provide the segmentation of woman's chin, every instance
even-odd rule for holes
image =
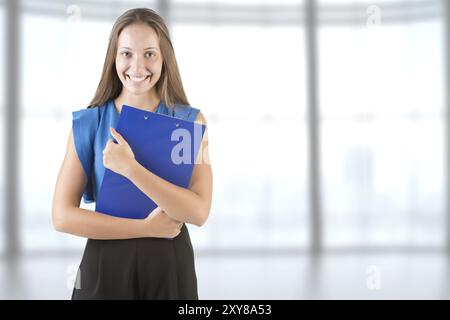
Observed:
[[[132,86],[125,86],[126,90],[135,95],[139,95],[145,93],[146,93],[152,89],[154,87],[152,86],[147,86],[139,88]]]

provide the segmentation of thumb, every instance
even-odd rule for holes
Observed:
[[[113,128],[111,126],[110,131],[112,136],[116,139],[118,143],[122,145],[122,144],[126,144],[126,142],[122,136]]]

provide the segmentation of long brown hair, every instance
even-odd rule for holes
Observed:
[[[183,86],[169,32],[167,27],[162,17],[152,10],[147,8],[135,8],[124,12],[116,21],[111,32],[101,78],[94,97],[87,108],[99,106],[110,100],[118,97],[122,89],[122,84],[117,74],[115,62],[117,51],[118,38],[122,30],[129,25],[136,23],[145,23],[154,29],[159,39],[161,52],[163,60],[163,64],[160,78],[156,84],[156,88],[160,99],[169,107],[173,107],[176,104],[189,105]]]

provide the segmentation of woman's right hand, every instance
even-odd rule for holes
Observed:
[[[175,238],[180,233],[183,223],[168,216],[163,209],[158,206],[144,219],[145,229],[145,233],[147,237],[166,238]]]

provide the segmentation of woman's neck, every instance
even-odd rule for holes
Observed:
[[[114,103],[118,112],[120,113],[123,104],[124,104],[140,109],[154,112],[158,106],[160,102],[160,100],[156,93],[153,91],[146,95],[141,95],[139,96],[127,93],[123,90],[119,96],[114,100]]]

